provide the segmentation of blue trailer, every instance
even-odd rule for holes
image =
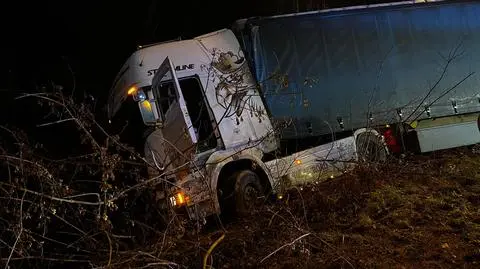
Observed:
[[[480,111],[480,54],[477,49],[480,45],[480,1],[439,1],[431,3],[415,4],[408,2],[302,13],[262,18],[253,18],[237,21],[234,28],[262,90],[263,97],[275,122],[294,122],[282,131],[284,139],[323,135],[370,126],[404,123],[416,131],[422,152],[480,142],[480,137],[476,125],[476,112]]]

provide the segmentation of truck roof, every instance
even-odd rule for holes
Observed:
[[[151,85],[151,81],[156,70],[166,57],[168,56],[177,67],[181,67],[176,71],[179,78],[201,73],[202,66],[211,62],[211,54],[210,50],[212,45],[227,48],[237,44],[233,33],[227,29],[223,29],[207,34],[184,40],[174,40],[152,44],[140,47],[129,56],[118,73],[114,80],[110,90],[107,104],[108,116],[110,119],[116,113],[123,102],[127,97],[127,91],[133,85],[138,88],[140,88]],[[190,68],[182,68],[186,66]]]
[[[183,65],[188,64],[192,61],[198,62],[199,58],[208,58],[205,54],[197,40],[191,38],[190,40],[172,41],[154,44],[139,48],[130,55],[125,62],[114,80],[111,88],[109,94],[107,106],[108,113],[108,117],[112,118],[126,99],[128,95],[127,90],[132,87],[140,88],[151,85],[151,80],[157,68],[167,56],[177,64]],[[190,60],[184,51],[190,51],[195,58]]]
[[[318,10],[302,12],[277,15],[261,17],[251,17],[239,19],[234,22],[233,28],[241,30],[249,21],[256,20],[265,20],[279,18],[284,18],[289,17],[310,15],[317,14],[325,14],[341,12],[341,11],[358,10],[372,9],[390,7],[397,6],[426,4],[436,2],[454,2],[447,0],[411,0],[407,1],[403,1],[386,3],[375,4],[359,5],[336,8]]]

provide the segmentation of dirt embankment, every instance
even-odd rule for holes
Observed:
[[[213,268],[480,268],[480,157],[468,151],[456,151],[437,155],[409,158],[379,166],[360,167],[346,176],[292,190],[280,201],[273,205],[266,206],[250,219],[228,224],[222,232],[205,233],[198,238],[171,241],[163,244],[165,259],[194,268],[201,268],[203,257],[210,246],[225,232],[225,237],[213,250],[209,264],[213,261]]]

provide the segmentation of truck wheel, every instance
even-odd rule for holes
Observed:
[[[255,208],[259,205],[259,197],[263,196],[263,189],[259,178],[257,174],[249,170],[244,170],[234,175],[235,181],[235,206],[236,212],[238,216],[243,217],[250,215]]]
[[[477,120],[477,127],[480,132],[480,115],[479,113]]]
[[[365,132],[358,135],[356,140],[357,146],[357,150],[359,161],[364,162],[381,162],[386,161],[387,155],[386,145],[385,145],[380,136],[374,133],[369,132]]]

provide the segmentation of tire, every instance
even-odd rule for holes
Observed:
[[[480,132],[480,115],[479,113],[477,120],[477,127]]]
[[[235,196],[235,209],[237,216],[241,217],[245,217],[251,215],[258,206],[260,201],[259,197],[263,196],[263,189],[259,178],[257,174],[249,170],[245,170],[237,173],[233,176],[235,179],[234,198]]]
[[[374,133],[369,132],[365,132],[358,135],[356,140],[357,146],[357,152],[359,157],[359,161],[364,162],[382,162],[386,161],[388,153],[385,145],[382,140],[380,136]]]

